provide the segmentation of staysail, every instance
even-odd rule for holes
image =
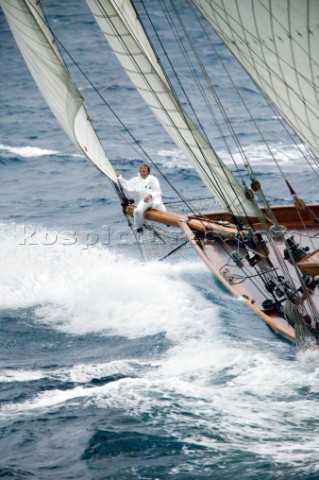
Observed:
[[[246,198],[242,187],[211,147],[181,106],[167,80],[157,57],[138,18],[130,0],[87,0],[88,5],[105,36],[131,80],[148,105],[174,141],[190,161],[209,190],[217,197],[219,201],[237,215],[255,215],[251,204]]]
[[[292,127],[304,141],[317,158],[319,158],[319,30],[318,26],[319,12],[319,2],[304,0],[293,1],[285,0],[261,0],[257,1],[247,0],[193,0],[216,32],[257,84],[270,99]]]
[[[55,40],[44,20],[44,15],[38,0],[0,0],[1,5],[11,30],[27,65],[34,79],[47,103],[61,125],[70,138],[85,156],[100,170],[114,182],[118,183],[115,172],[108,159],[99,140],[96,135],[87,113],[83,105],[83,97],[73,82],[56,45]]]

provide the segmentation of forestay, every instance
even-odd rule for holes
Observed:
[[[242,187],[223,163],[183,109],[175,97],[163,70],[145,33],[134,8],[130,0],[86,0],[105,36],[131,80],[155,115],[177,145],[191,162],[205,184],[216,197],[235,214],[242,215],[253,215],[254,211],[252,205],[246,198]]]
[[[113,181],[117,183],[117,177],[94,131],[86,111],[83,105],[83,97],[73,82],[58,50],[53,36],[46,24],[41,6],[37,0],[17,0],[10,2],[6,0],[0,0],[1,5],[11,30],[28,67],[43,96],[59,122],[72,141],[89,160]]]
[[[319,159],[319,31],[318,27],[319,13],[319,2],[306,0],[261,0],[257,1],[249,0],[193,0],[197,6],[217,33],[254,80],[276,106],[281,113]]]

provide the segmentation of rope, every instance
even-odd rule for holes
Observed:
[[[148,12],[143,0],[139,0],[143,7],[151,26],[152,26],[154,33],[173,72],[180,88],[185,96],[187,103],[191,109],[203,133],[205,138],[209,145],[211,145],[206,135],[203,127],[194,109],[185,89],[180,81],[176,70],[168,55],[163,43],[161,40]],[[235,216],[231,209],[231,205],[228,204],[228,201],[224,194],[223,189],[212,167],[208,161],[205,153],[195,138],[197,146],[201,153],[207,167],[214,181],[214,187],[218,192],[221,198],[222,198],[227,209],[231,215]],[[174,28],[174,24],[171,20],[171,17],[162,0],[160,1],[163,12],[172,31],[176,39],[176,43],[180,48],[183,55],[187,58],[187,55],[177,34]],[[214,152],[217,160],[222,171],[227,175],[228,170],[215,151]],[[172,91],[175,90],[170,78],[166,74],[164,69],[163,69],[166,79],[169,84]],[[239,204],[240,200],[232,185],[230,186]],[[184,116],[184,120],[187,124],[188,122]],[[159,58],[158,61],[160,63]]]
[[[299,347],[302,347],[305,343],[305,342],[313,337],[310,332],[309,328],[306,324],[304,319],[302,315],[301,308],[289,301],[287,301],[284,307],[284,314],[285,318],[290,325],[294,328],[296,337],[296,342]]]

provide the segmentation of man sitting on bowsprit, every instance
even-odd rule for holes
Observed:
[[[120,174],[116,173],[121,186],[127,191],[131,193],[139,193],[139,201],[137,207],[134,212],[134,227],[138,233],[143,232],[144,213],[151,208],[163,211],[167,211],[161,199],[162,194],[159,182],[156,177],[150,174],[150,167],[146,164],[141,164],[139,171],[139,175],[127,181]]]

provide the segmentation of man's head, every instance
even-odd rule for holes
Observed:
[[[149,174],[150,173],[150,169],[149,165],[145,164],[141,164],[139,171],[142,178],[146,178]]]

